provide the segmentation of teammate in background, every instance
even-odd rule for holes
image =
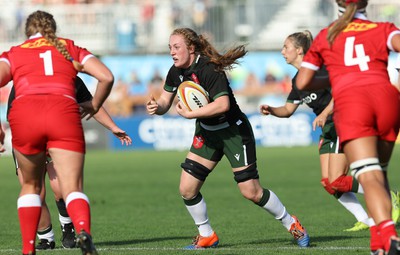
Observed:
[[[190,111],[179,101],[176,106],[176,111],[186,119],[196,119],[196,128],[192,145],[185,161],[181,165],[182,169],[179,189],[185,205],[194,222],[198,228],[199,233],[195,238],[192,245],[185,247],[189,249],[200,249],[218,246],[219,238],[210,224],[207,212],[206,203],[200,191],[207,177],[216,166],[221,159],[225,155],[230,162],[234,176],[242,195],[274,216],[293,236],[300,247],[309,247],[309,236],[296,217],[289,214],[277,196],[272,191],[261,187],[256,163],[256,151],[255,140],[250,123],[237,104],[224,71],[231,68],[242,57],[247,53],[243,45],[231,49],[222,56],[216,50],[205,38],[189,28],[178,28],[173,31],[170,37],[169,44],[170,53],[174,63],[168,73],[162,94],[157,100],[153,96],[147,104],[147,110],[150,115],[163,115],[170,109],[178,87],[182,82],[190,80],[202,86],[209,94],[211,102],[207,105],[197,110]]]
[[[15,97],[8,117],[12,135],[12,145],[15,156],[20,168],[23,181],[18,200],[18,211],[22,240],[22,254],[36,254],[35,247],[35,238],[41,213],[41,203],[40,194],[46,163],[47,152],[52,159],[59,182],[61,194],[66,204],[67,211],[78,233],[77,240],[83,254],[98,254],[92,242],[89,198],[83,193],[83,169],[85,150],[85,143],[81,121],[81,117],[88,119],[97,113],[108,96],[112,88],[114,77],[110,70],[98,59],[86,49],[76,46],[72,40],[56,37],[56,22],[51,14],[43,11],[36,11],[28,16],[25,28],[25,33],[28,39],[20,45],[12,47],[9,51],[3,52],[0,57],[0,86],[4,86],[12,80],[15,88]],[[93,99],[80,105],[81,110],[76,102],[74,82],[79,71],[84,72],[99,80]]]
[[[292,78],[292,89],[289,94],[286,102],[284,106],[274,107],[267,105],[260,105],[260,112],[265,115],[271,115],[282,118],[288,118],[296,111],[300,104],[304,103],[312,109],[316,116],[313,122],[313,131],[318,127],[322,127],[322,133],[320,137],[319,148],[321,172],[321,184],[328,193],[332,195],[350,212],[354,215],[357,221],[353,227],[344,231],[358,231],[367,229],[373,224],[354,193],[363,193],[362,187],[358,183],[352,176],[347,176],[348,168],[346,157],[340,149],[333,121],[333,101],[329,87],[314,92],[300,91],[296,88],[295,81],[297,74]],[[287,63],[299,69],[304,56],[310,47],[313,40],[312,34],[308,31],[292,33],[286,38],[281,52]],[[320,76],[327,76],[328,74],[324,67],[315,75]]]
[[[55,199],[59,214],[59,220],[61,225],[62,235],[62,246],[65,248],[73,248],[76,246],[75,231],[72,221],[67,212],[65,202],[62,198],[58,181],[53,162],[50,159],[46,165],[46,171],[49,177],[50,186],[54,194]],[[54,233],[51,222],[50,212],[45,199],[46,194],[45,175],[44,175],[41,193],[42,209],[37,234],[39,242],[36,246],[37,250],[55,249]],[[114,134],[121,142],[121,144],[131,145],[132,141],[128,134],[117,126],[105,109],[103,107],[92,117],[97,121]],[[81,78],[77,75],[75,82],[77,103],[80,104],[92,100],[92,96]],[[12,102],[15,98],[15,91],[13,87],[10,93],[8,102],[7,117],[12,104]],[[16,173],[21,184],[23,183],[21,171],[18,167],[18,163],[14,160],[16,168]]]
[[[385,22],[373,22],[368,20],[365,15],[365,9],[368,4],[368,0],[336,0],[339,7],[340,17],[325,29],[321,30],[304,58],[296,80],[296,84],[300,90],[316,90],[326,86],[326,80],[313,77],[317,70],[325,65],[329,73],[329,77],[335,102],[334,107],[336,128],[352,172],[364,189],[364,195],[368,210],[377,225],[370,228],[371,235],[370,248],[372,254],[400,254],[400,241],[395,228],[395,224],[391,218],[391,202],[387,177],[387,170],[399,129],[399,119],[400,111],[399,92],[391,83],[387,71],[388,57],[390,50],[400,52],[400,30],[393,23]]]

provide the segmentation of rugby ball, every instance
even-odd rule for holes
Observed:
[[[209,103],[209,99],[207,91],[201,86],[198,84],[194,82],[190,81],[184,81],[179,85],[177,93],[178,99],[184,104],[186,108],[190,111],[201,108]]]

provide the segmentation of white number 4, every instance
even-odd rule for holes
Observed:
[[[368,62],[370,62],[370,57],[365,55],[364,47],[363,44],[354,44],[355,40],[355,36],[346,38],[344,57],[345,65],[348,66],[353,66],[358,65],[361,71],[365,71],[369,70]],[[353,57],[354,53],[354,48],[355,50],[356,55],[357,56]]]

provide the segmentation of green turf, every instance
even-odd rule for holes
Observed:
[[[210,222],[220,237],[220,248],[203,251],[187,251],[180,249],[190,243],[192,236],[196,235],[197,231],[181,200],[178,190],[180,171],[180,165],[187,152],[126,151],[122,152],[90,151],[87,153],[85,169],[85,191],[90,199],[92,211],[92,232],[99,254],[271,254],[368,254],[369,231],[350,233],[342,231],[355,223],[355,218],[321,188],[318,156],[316,146],[310,147],[278,148],[258,148],[258,166],[262,185],[274,191],[285,205],[289,213],[297,215],[311,236],[311,248],[307,249],[298,248],[281,224],[270,215],[242,197],[234,181],[227,160],[223,160],[209,177],[202,191],[208,206]],[[11,157],[0,157],[0,200],[2,205],[0,211],[0,254],[20,254],[20,237],[16,206],[19,189],[19,185],[15,176]],[[56,207],[50,190],[47,199],[52,215],[53,225],[55,229],[57,250],[37,253],[39,254],[80,254],[79,250],[65,250],[60,248],[60,232]],[[399,161],[400,149],[395,149],[389,172],[392,189],[400,189]],[[358,197],[364,203],[362,196]]]

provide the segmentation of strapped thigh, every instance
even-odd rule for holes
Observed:
[[[197,179],[201,181],[205,181],[205,180],[211,171],[208,168],[197,162],[186,158],[184,163],[181,164],[182,169]]]
[[[247,181],[253,179],[259,179],[259,177],[256,163],[254,163],[243,170],[234,172],[234,178],[237,183],[239,183]]]
[[[382,169],[379,163],[379,159],[377,158],[368,158],[360,160],[354,162],[350,164],[351,173],[354,177],[358,179],[359,175],[360,175],[367,172],[377,170],[382,171]]]

